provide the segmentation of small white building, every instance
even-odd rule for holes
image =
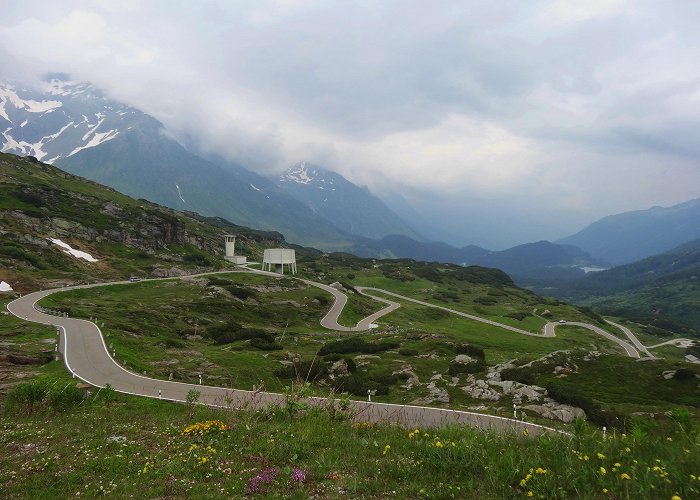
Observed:
[[[287,265],[292,274],[295,274],[297,270],[296,264],[295,251],[294,249],[283,249],[280,248],[276,249],[264,249],[263,266],[263,270],[270,271],[274,270],[276,272],[280,274],[284,274],[284,266]]]
[[[235,245],[236,235],[225,235],[225,259],[235,264],[246,264],[247,260],[246,256],[239,256],[235,255]]]

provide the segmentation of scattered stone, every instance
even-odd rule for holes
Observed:
[[[585,361],[591,361],[596,359],[602,355],[603,354],[599,351],[590,351],[587,355],[582,358]]]
[[[438,403],[450,403],[450,398],[449,393],[443,388],[437,386],[435,379],[427,384],[426,388],[428,391],[428,395],[424,397],[415,400],[411,402],[411,404],[422,405]]]
[[[189,272],[176,267],[172,267],[168,269],[160,267],[156,267],[158,268],[153,269],[152,273],[153,277],[162,278],[184,276],[190,273]]]
[[[538,363],[546,361],[551,358],[559,354],[567,354],[571,352],[568,350],[557,350],[559,351],[554,351],[548,354],[521,366],[521,368],[528,367],[532,366],[534,363]]]
[[[554,374],[558,376],[571,374],[573,371],[572,369],[564,366],[555,366],[554,370]]]
[[[583,409],[572,406],[553,402],[547,402],[540,405],[527,405],[522,407],[523,410],[530,411],[542,417],[561,421],[565,423],[570,423],[580,418],[584,419],[587,417]]]
[[[453,362],[456,363],[463,364],[467,364],[472,363],[475,359],[465,354],[459,354],[454,358]]]
[[[438,354],[433,351],[424,354],[420,354],[416,357],[421,358],[437,360],[442,358]]]
[[[501,396],[499,392],[489,387],[485,381],[480,379],[476,380],[470,374],[467,379],[467,385],[460,388],[468,395],[473,398],[489,401],[498,401]]]
[[[342,284],[338,282],[333,282],[335,283],[331,283],[329,286],[337,290],[345,293],[347,290]]]
[[[405,374],[409,376],[405,384],[401,385],[400,387],[406,390],[410,390],[414,387],[417,387],[421,385],[420,381],[418,377],[413,370],[412,365],[404,365],[400,370],[392,372],[392,375]]]
[[[343,376],[348,375],[348,367],[347,363],[345,359],[340,359],[332,364],[329,371],[329,375],[332,379],[336,376]]]
[[[486,377],[487,381],[501,381],[501,371],[505,369],[510,369],[516,367],[515,363],[516,359],[511,360],[488,368],[488,371]]]
[[[676,370],[670,370],[668,371],[664,371],[662,374],[662,375],[664,379],[669,380],[673,378],[676,372]]]
[[[291,305],[298,308],[302,306],[297,302],[293,300],[280,300],[278,301],[272,301],[271,304],[284,305]]]
[[[109,442],[122,443],[127,442],[127,438],[125,436],[117,435],[113,435],[115,436],[110,436],[107,438],[107,442]]]
[[[357,355],[354,359],[358,367],[366,366],[366,365],[370,364],[370,359],[378,359],[381,357],[374,355]]]

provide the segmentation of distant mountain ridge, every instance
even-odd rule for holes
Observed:
[[[589,275],[582,279],[561,285],[551,292],[559,297],[579,303],[591,305],[608,313],[628,316],[650,324],[671,322],[666,328],[673,329],[675,324],[690,327],[700,332],[700,238],[660,254],[632,263]]]
[[[700,238],[700,197],[668,208],[654,207],[647,210],[632,211],[606,217],[590,225],[574,235],[557,241],[556,243],[575,245],[595,257],[617,265],[625,264],[664,252],[684,243]]]
[[[291,167],[276,179],[277,185],[286,192],[306,205],[313,211],[345,232],[358,235],[366,238],[377,239],[393,234],[405,235],[420,240],[424,239],[412,229],[395,213],[367,189],[355,185],[339,174],[306,162],[299,162]]]
[[[546,241],[542,241],[520,245],[501,251],[492,251],[472,245],[461,248],[456,248],[442,242],[420,242],[404,236],[392,235],[377,241],[364,241],[350,250],[357,255],[370,257],[377,256],[384,258],[411,258],[419,260],[447,262],[462,265],[475,265],[498,268],[508,273],[519,286],[530,286],[551,280],[572,279],[586,275],[582,267],[606,265],[603,261],[594,258],[576,247],[568,245],[560,245]]]

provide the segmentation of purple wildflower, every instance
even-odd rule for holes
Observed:
[[[290,482],[292,487],[295,487],[298,483],[302,483],[305,482],[306,478],[306,472],[300,469],[296,468],[292,470]]]
[[[273,483],[277,475],[277,469],[273,468],[267,468],[263,470],[249,481],[246,491],[246,494],[251,495],[263,491],[262,485],[270,484]]]

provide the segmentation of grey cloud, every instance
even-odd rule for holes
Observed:
[[[567,11],[559,1],[511,2],[281,2],[134,2],[116,10],[102,3],[28,1],[9,2],[0,21],[0,76],[26,79],[47,71],[67,71],[104,87],[109,94],[153,114],[188,143],[263,172],[272,172],[303,158],[337,170],[377,190],[412,191],[408,181],[428,169],[439,169],[443,187],[430,184],[413,197],[416,206],[438,219],[454,210],[473,212],[479,199],[485,207],[512,206],[508,199],[527,205],[532,222],[532,239],[559,236],[563,227],[577,226],[610,212],[681,201],[684,196],[700,196],[699,168],[689,166],[700,157],[696,130],[700,130],[700,35],[698,2],[574,2]],[[93,13],[105,21],[100,33],[50,31],[75,11]],[[483,186],[472,177],[493,170],[502,170],[503,188],[492,187],[494,198],[483,197]],[[675,186],[660,178],[666,192],[653,192],[654,176],[660,176],[660,165],[681,177]],[[532,156],[501,155],[499,137],[506,137]],[[565,192],[573,203],[558,195],[544,204],[521,193]],[[626,187],[633,164],[642,168],[634,190]],[[599,189],[600,183],[616,182],[619,195]],[[464,191],[438,203],[452,185]],[[468,233],[472,223],[467,219],[452,233]],[[408,157],[398,154],[408,148],[415,153]],[[464,129],[449,128],[468,121]],[[479,135],[478,128],[496,131]]]

